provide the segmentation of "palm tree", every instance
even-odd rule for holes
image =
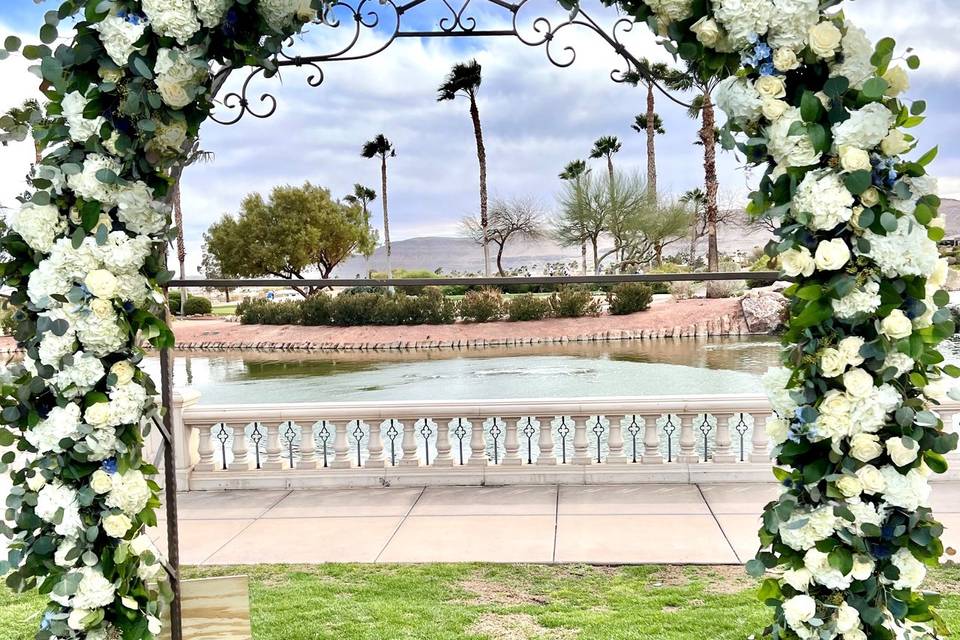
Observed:
[[[346,195],[344,199],[351,204],[359,204],[362,208],[368,228],[369,228],[370,216],[368,208],[369,203],[376,199],[377,195],[375,190],[358,183],[354,183],[353,193]],[[369,256],[365,256],[366,266],[365,268],[368,278],[370,273]]]
[[[212,162],[215,157],[213,153],[199,149],[199,140],[194,140],[191,148],[181,166],[181,170],[177,173],[172,190],[172,205],[176,230],[177,254],[181,279],[186,279],[185,264],[185,258],[186,254],[184,238],[181,192],[182,170],[193,164]],[[186,288],[180,288],[180,315],[184,315],[188,296]]]
[[[691,118],[700,120],[701,124],[698,134],[698,143],[704,147],[703,163],[704,171],[706,227],[708,242],[707,262],[709,271],[717,271],[719,267],[719,255],[717,241],[717,226],[719,211],[717,199],[718,193],[718,182],[716,168],[716,148],[717,136],[715,114],[711,96],[721,77],[711,74],[707,70],[689,66],[685,72],[673,71],[665,81],[666,85],[672,89],[685,91],[690,90],[697,92],[688,109],[688,114]]]
[[[692,268],[696,261],[696,249],[699,238],[704,234],[706,222],[705,217],[703,214],[706,203],[706,194],[701,188],[697,187],[686,192],[679,198],[679,202],[691,209],[690,242],[689,249],[689,263]]]
[[[382,133],[363,144],[361,152],[362,157],[370,159],[378,156],[381,161],[381,187],[384,228],[384,236],[386,252],[386,269],[388,279],[392,278],[392,267],[391,260],[392,252],[389,231],[388,202],[387,191],[387,158],[396,156],[395,148]]]
[[[603,136],[595,141],[592,149],[589,154],[592,159],[606,158],[608,173],[612,182],[614,174],[612,160],[612,156],[621,150],[622,144],[616,136]]]
[[[581,188],[580,182],[582,177],[590,171],[585,161],[578,159],[568,163],[558,177],[563,180],[570,181],[576,190]],[[586,234],[584,233],[581,242],[581,259],[582,275],[587,275],[587,253]]]
[[[665,133],[661,118],[655,111],[655,98],[654,93],[655,83],[663,82],[671,76],[672,72],[664,63],[651,64],[646,59],[640,62],[642,73],[638,72],[634,77],[637,83],[645,84],[647,90],[645,114],[637,115],[632,127],[636,132],[646,132],[647,152],[647,185],[652,198],[657,195],[657,177],[655,151],[655,135]]]
[[[455,64],[446,79],[438,89],[437,101],[444,101],[453,100],[459,95],[469,98],[469,110],[474,129],[479,167],[480,199],[480,218],[483,235],[484,274],[489,277],[490,273],[490,265],[489,244],[487,234],[488,230],[486,168],[486,155],[476,98],[482,81],[481,66],[475,59],[465,63]]]

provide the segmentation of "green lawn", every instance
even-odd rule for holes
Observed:
[[[230,316],[235,315],[235,313],[237,302],[232,302],[230,303],[226,303],[216,304],[212,306],[212,314],[218,316]]]
[[[244,574],[250,575],[254,638],[277,640],[543,640],[680,639],[741,640],[763,628],[769,612],[754,598],[755,583],[735,567],[632,567],[469,565],[326,565],[322,566],[270,566],[187,569],[187,577]],[[31,639],[42,600],[35,595],[17,596],[0,589],[0,640]],[[929,586],[946,594],[941,609],[949,625],[960,630],[960,568],[952,565],[932,573]]]

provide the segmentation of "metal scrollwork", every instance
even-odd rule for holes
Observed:
[[[608,31],[580,7],[563,20],[555,22],[543,15],[525,19],[523,11],[532,0],[439,0],[440,15],[432,18],[432,28],[425,30],[407,29],[403,18],[415,8],[433,0],[411,0],[400,4],[392,0],[339,0],[327,6],[315,25],[320,29],[333,29],[345,35],[343,44],[326,53],[302,56],[292,54],[294,38],[288,39],[285,48],[271,60],[270,69],[258,67],[251,71],[237,90],[227,93],[216,102],[227,111],[223,117],[210,116],[215,122],[225,125],[237,124],[247,113],[258,119],[268,118],[278,110],[277,99],[268,91],[257,95],[250,88],[255,79],[278,76],[285,67],[310,68],[305,82],[311,87],[319,87],[325,80],[323,65],[329,62],[366,59],[379,54],[400,38],[513,36],[527,46],[543,48],[550,63],[560,68],[570,67],[576,60],[578,54],[572,45],[558,43],[571,27],[586,29],[603,39],[623,61],[623,65],[610,71],[610,79],[621,84],[631,77],[646,75],[644,67],[622,42],[623,35],[632,32],[635,22],[629,17],[619,17]],[[488,5],[505,12],[510,25],[508,29],[482,29],[472,11],[479,5]],[[214,95],[232,70],[227,67],[214,74]],[[364,39],[365,33],[378,36]],[[529,24],[522,32],[519,24]],[[372,39],[368,47],[365,42]]]

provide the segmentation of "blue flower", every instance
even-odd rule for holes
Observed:
[[[239,19],[239,15],[235,8],[231,8],[226,13],[222,27],[221,27],[223,34],[229,38],[235,37],[238,32]]]
[[[755,47],[754,52],[754,56],[759,60],[764,60],[772,57],[772,49],[767,43],[763,42],[758,42]]]
[[[893,555],[889,545],[883,544],[871,544],[871,550],[872,554],[876,559],[880,560],[884,560],[889,558]]]
[[[45,612],[40,624],[40,629],[49,629],[52,618],[52,614],[49,612]]]
[[[766,62],[760,65],[759,70],[761,76],[771,76],[775,74],[775,68],[772,62]]]
[[[111,475],[117,473],[117,462],[115,458],[110,458],[102,462],[102,469]]]

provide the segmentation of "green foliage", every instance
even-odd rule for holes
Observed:
[[[212,304],[209,298],[188,294],[187,300],[184,309],[184,315],[188,316],[199,315],[208,315],[212,313]],[[181,309],[181,296],[179,290],[172,290],[168,292],[169,308],[174,315],[180,315]]]
[[[468,291],[459,304],[459,314],[464,320],[481,323],[500,319],[504,311],[504,302],[503,295],[499,290],[494,288],[485,287],[478,290]]]
[[[507,318],[510,321],[520,321],[541,320],[549,316],[551,309],[551,305],[549,299],[533,294],[520,294],[510,298],[506,306]]]
[[[688,273],[692,271],[689,266],[673,262],[663,262],[663,263],[648,270],[647,273],[652,274],[667,274]],[[671,293],[671,282],[663,281],[665,282],[654,282],[650,285],[654,294],[666,294]]]
[[[567,285],[562,287],[549,298],[550,316],[561,318],[575,318],[590,315],[597,315],[599,311],[599,302],[595,300],[592,293],[587,287]]]
[[[640,283],[622,283],[614,286],[612,290],[607,293],[607,298],[610,315],[624,315],[646,310],[651,304],[654,292],[650,286]]]

